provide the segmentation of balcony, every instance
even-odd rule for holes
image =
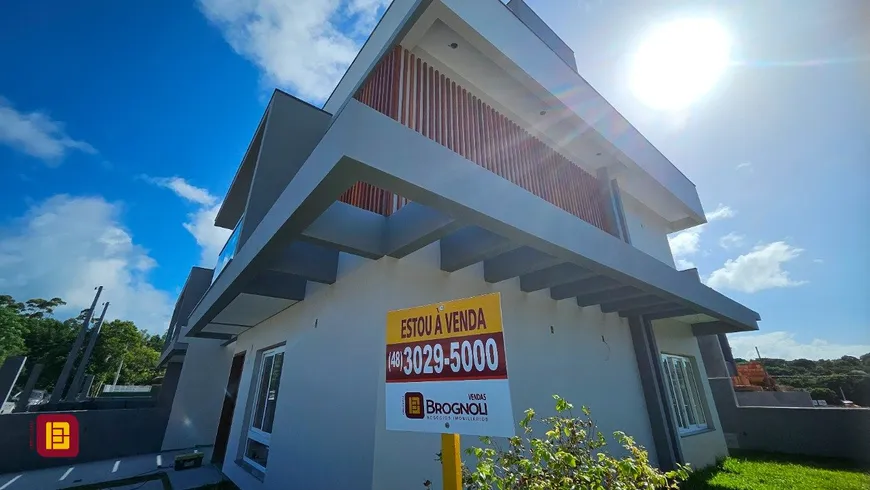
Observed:
[[[212,283],[213,270],[193,266],[184,284],[177,300],[172,314],[158,365],[162,367],[171,362],[183,362],[187,349],[187,343],[183,337],[182,332],[186,327],[188,318],[195,307],[200,301]]]
[[[218,256],[211,282],[213,283],[214,281],[220,274],[235,255],[238,245],[242,222],[244,218],[244,213],[237,223]]]
[[[607,203],[602,202],[599,182],[594,176],[499,112],[474,94],[407,49],[397,46],[377,64],[372,74],[355,95],[355,99],[410,128],[517,186],[577,217],[611,234],[618,235],[613,222],[605,213]],[[408,203],[407,199],[360,181],[339,197],[341,201],[389,217]]]

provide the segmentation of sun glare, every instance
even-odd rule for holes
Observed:
[[[728,66],[729,62],[731,42],[728,33],[718,22],[710,19],[681,19],[661,25],[651,31],[635,54],[631,70],[630,84],[635,96],[645,104],[654,109],[668,111],[682,111],[708,92],[716,83]]]

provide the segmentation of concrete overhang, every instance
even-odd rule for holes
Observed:
[[[165,345],[158,362],[158,367],[162,367],[171,362],[181,362],[185,356],[188,346],[186,342],[178,341],[182,337],[190,315],[209,288],[214,270],[196,266],[191,268],[179,295],[172,315]]]
[[[541,139],[572,158],[577,164],[595,173],[596,167],[607,166],[622,188],[671,223],[672,232],[705,223],[704,212],[695,185],[584,79],[503,3],[497,0],[394,0],[323,108],[334,115],[349,101],[383,55],[394,45],[399,44],[413,51],[422,49],[431,56],[434,66],[469,88],[477,88],[476,95]],[[451,35],[460,42],[460,49],[451,49]],[[548,113],[544,119],[540,114],[542,109]]]
[[[166,365],[172,362],[183,362],[189,343],[174,341],[171,346],[163,351],[158,361],[157,368],[161,368],[166,367]]]
[[[259,123],[256,131],[246,151],[241,163],[219,208],[215,218],[215,226],[231,230],[235,228],[244,213],[255,170],[257,157],[264,134],[266,122],[266,114],[265,112]]]
[[[394,254],[399,247],[402,255],[441,237],[442,269],[449,271],[483,260],[488,281],[493,281],[519,274],[523,291],[549,287],[552,299],[575,298],[579,306],[598,304],[622,315],[642,315],[650,320],[685,317],[716,321],[716,328],[731,331],[756,331],[759,314],[700,283],[696,275],[677,271],[592,225],[585,222],[372,109],[353,100],[346,104],[313,152],[191,314],[187,335],[229,338],[254,325],[249,321],[210,335],[206,327],[224,323],[215,321],[267,271],[295,240],[312,241],[373,258]],[[388,219],[335,201],[342,193],[359,180],[404,196],[416,203],[406,220],[398,213]],[[499,258],[506,253],[524,254],[523,264],[534,263],[533,270],[506,269],[518,261]],[[304,289],[291,292],[295,301],[304,300]]]

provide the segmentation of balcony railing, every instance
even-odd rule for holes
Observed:
[[[407,50],[399,46],[384,57],[355,96],[357,100],[388,116],[560,208],[606,231],[608,227],[598,190],[598,183],[596,178],[504,116],[467,90]],[[341,196],[341,201],[387,216],[402,207],[408,200],[360,181]]]
[[[212,285],[222,271],[233,258],[237,250],[241,224],[245,216],[243,215],[232,232],[220,253],[217,260],[212,277]]]

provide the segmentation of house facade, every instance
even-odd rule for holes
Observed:
[[[666,234],[706,222],[695,186],[581,78],[571,50],[522,1],[394,0],[327,102],[319,109],[280,91],[275,91],[214,223],[233,231],[213,270],[194,268],[181,294],[161,363],[183,363],[163,446],[164,450],[212,445],[212,459],[241,489],[318,488],[418,489],[427,479],[440,488],[439,435],[385,430],[385,320],[388,311],[499,291],[513,408],[517,420],[528,407],[550,414],[553,393],[590,408],[602,432],[625,431],[649,450],[652,460],[665,469],[683,461],[701,468],[728,454],[700,352],[699,337],[757,329],[758,314],[700,283],[697,270],[676,271]],[[465,436],[466,447],[478,441]]]

